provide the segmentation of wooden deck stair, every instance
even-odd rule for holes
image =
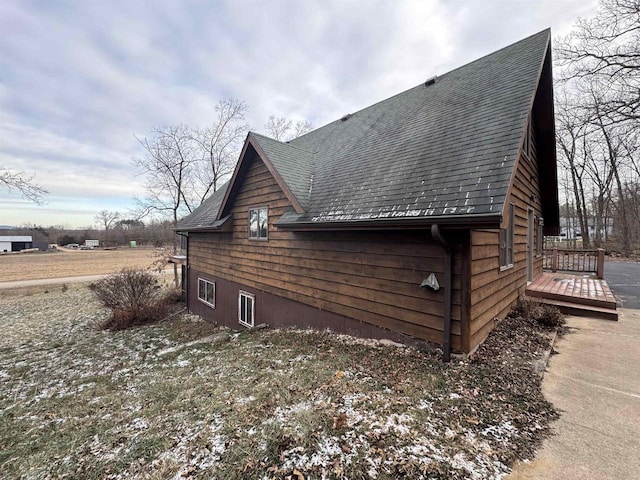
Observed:
[[[618,313],[616,309],[616,299],[604,280],[584,276],[549,273],[543,273],[527,286],[526,295],[534,300],[555,305],[565,313],[598,317],[613,320],[618,320]]]

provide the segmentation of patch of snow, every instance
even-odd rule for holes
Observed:
[[[383,422],[375,422],[371,424],[371,430],[374,432],[379,434],[393,432],[402,436],[407,436],[410,432],[410,425],[414,423],[413,417],[407,414],[392,414]]]
[[[247,397],[242,397],[235,399],[235,403],[239,405],[245,405],[254,401],[255,401],[255,397],[254,396],[251,396]]]
[[[139,418],[136,418],[131,422],[130,427],[135,430],[144,430],[149,428],[149,424],[148,421],[142,418],[138,417]]]

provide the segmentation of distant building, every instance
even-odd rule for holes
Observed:
[[[9,251],[19,251],[26,248],[37,248],[41,251],[47,251],[50,242],[44,231],[36,228],[17,227],[13,228],[0,228],[0,252]],[[16,244],[12,247],[9,243],[9,238],[14,239],[18,238],[27,240],[13,240]],[[30,246],[24,246],[20,244],[30,243]]]
[[[562,239],[571,240],[579,239],[583,236],[579,225],[577,219],[573,218],[569,219],[561,216],[560,221],[560,236]],[[600,231],[600,235],[603,239],[613,234],[614,226],[613,218],[607,217],[603,219]],[[596,220],[592,217],[587,218],[587,225],[589,236],[592,239],[596,237]]]
[[[33,241],[32,236],[0,236],[0,252],[14,252],[26,249],[33,248]]]

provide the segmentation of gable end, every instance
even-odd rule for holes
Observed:
[[[256,139],[255,135],[250,132],[247,137],[241,153],[240,158],[234,172],[217,216],[218,220],[228,214],[232,206],[233,200],[237,194],[241,183],[249,164],[257,157],[261,159],[264,164],[286,196],[296,213],[303,214],[304,210],[302,206],[273,164]]]

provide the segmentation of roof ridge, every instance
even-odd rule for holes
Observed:
[[[550,27],[549,27],[522,39],[514,42],[506,46],[482,56],[469,62],[459,66],[449,71],[442,75],[443,76],[448,75],[456,71],[474,64],[487,58],[498,54],[508,49],[513,47],[518,44],[524,43],[532,38],[540,35],[546,32],[548,37],[551,37],[550,33],[551,31]]]
[[[516,45],[527,41],[534,37],[546,32],[550,39],[551,29],[548,27],[523,39],[514,42],[498,50],[489,53],[481,57],[459,66],[442,74],[437,76],[436,82],[463,68],[465,68],[478,62],[484,60]],[[405,94],[410,91],[424,86],[424,81],[414,86],[406,89],[398,93],[368,105],[354,112],[349,114],[349,116],[356,115],[373,108],[384,102],[386,102]],[[342,121],[342,117],[329,122],[324,125],[291,140],[291,142],[297,141],[299,139],[312,134],[335,123]]]

